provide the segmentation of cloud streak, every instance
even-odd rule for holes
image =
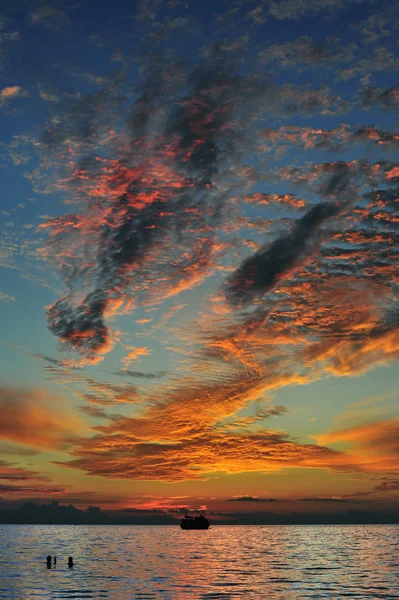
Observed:
[[[0,438],[15,443],[41,449],[56,450],[68,446],[68,439],[73,437],[82,432],[82,424],[78,417],[57,398],[41,389],[7,388],[2,387],[0,391],[0,409],[3,416],[0,426]]]
[[[230,280],[226,293],[228,300],[233,303],[249,303],[262,296],[272,289],[280,279],[306,258],[306,251],[312,242],[316,242],[316,233],[324,222],[338,215],[341,209],[337,205],[326,203],[320,203],[308,210],[306,214],[295,222],[292,232],[276,240],[269,246],[261,250],[242,264]]]

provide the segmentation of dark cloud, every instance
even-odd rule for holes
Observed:
[[[105,410],[99,407],[95,406],[88,406],[84,405],[84,406],[77,407],[79,411],[92,417],[102,419],[110,419],[111,417],[112,416],[105,412]]]
[[[41,25],[41,26],[54,31],[60,31],[70,23],[70,22],[66,13],[60,6],[49,4],[38,4],[36,8],[30,12],[30,19],[33,25]]]
[[[373,487],[375,491],[390,492],[394,492],[399,491],[399,479],[397,478],[391,478],[387,477],[381,479],[380,483]]]
[[[250,8],[247,13],[247,20],[259,26],[273,19],[280,21],[286,20],[293,21],[319,16],[331,19],[331,16],[358,4],[358,0],[350,0],[346,2],[342,0],[315,0],[310,3],[305,0],[290,0],[278,1],[260,0],[254,8]],[[246,6],[246,2],[242,0],[234,6]]]
[[[38,358],[46,362],[52,364],[50,365],[60,366],[61,362],[60,360],[43,354],[38,353],[32,355],[36,358]]]
[[[251,428],[258,426],[263,427],[263,421],[264,421],[273,417],[278,417],[290,412],[285,406],[272,406],[259,408],[253,415],[244,417],[235,417],[226,420],[223,426],[219,426],[218,429],[233,430],[237,429],[242,430],[251,430]]]
[[[56,494],[64,494],[66,490],[64,487],[56,486],[57,487],[39,486],[28,486],[8,484],[0,484],[0,494],[10,494],[20,496],[27,496],[31,497],[38,496]]]
[[[365,107],[369,107],[373,105],[378,105],[382,107],[391,109],[395,109],[399,107],[399,86],[392,86],[392,87],[385,89],[374,87],[369,87],[364,90],[363,95],[363,103]]]
[[[47,478],[34,471],[25,468],[20,466],[16,463],[2,460],[0,460],[0,479],[4,480],[15,481],[45,481]]]
[[[308,114],[336,115],[345,113],[350,109],[350,104],[337,93],[332,91],[328,86],[314,88],[308,85],[300,87],[289,85],[287,84],[281,88],[278,93],[278,102],[270,107],[270,112],[282,115],[282,116],[298,114]]]
[[[30,456],[34,456],[41,453],[40,451],[34,448],[25,447],[12,444],[8,443],[0,443],[0,455],[20,456],[23,457]]]
[[[44,483],[49,479],[35,471],[19,466],[17,463],[0,460],[0,494],[5,496],[9,495],[22,497],[27,496],[36,496],[44,494],[58,494],[66,492],[64,488],[57,486],[50,486]],[[2,483],[3,480],[12,483]]]
[[[98,298],[97,299],[94,294],[86,297],[81,305],[75,308],[71,304],[71,299],[67,297],[62,298],[49,308],[47,312],[50,330],[62,340],[67,342],[75,349],[83,352],[87,351],[89,355],[106,352],[110,349],[112,344],[109,329],[104,323],[103,315],[106,304],[104,299]]]
[[[341,207],[336,204],[324,202],[311,207],[304,216],[297,220],[289,234],[278,239],[269,246],[262,249],[252,257],[246,259],[230,279],[225,293],[230,303],[248,303],[270,291],[285,274],[304,259],[310,243],[315,243],[315,236],[323,222],[336,216],[340,213]],[[327,195],[340,185],[341,179],[338,174],[330,183],[326,190]]]
[[[307,498],[301,498],[296,501],[301,502],[311,502],[332,503],[337,503],[358,501],[360,500],[349,499],[351,498],[329,497],[311,497]]]
[[[119,370],[114,372],[115,375],[125,377],[129,377],[141,379],[150,379],[148,380],[160,379],[168,375],[168,371],[148,372],[135,371],[127,369],[126,370],[122,369],[124,370]]]
[[[226,502],[247,502],[266,503],[271,503],[278,502],[278,500],[274,498],[262,498],[251,496],[242,496],[240,497],[235,497],[227,499],[226,498]]]

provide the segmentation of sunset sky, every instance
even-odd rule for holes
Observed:
[[[398,239],[399,211],[399,5],[393,0],[234,0],[230,1],[158,0],[98,2],[3,0],[0,18],[0,154],[2,190],[0,212],[0,506],[12,508],[25,501],[71,503],[79,507],[159,509],[179,514],[179,509],[206,507],[208,513],[368,511],[390,511],[397,505],[399,489],[399,382]]]

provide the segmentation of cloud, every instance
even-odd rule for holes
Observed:
[[[26,95],[26,92],[19,86],[7,86],[9,87],[5,87],[0,90],[0,107],[4,105],[4,104],[12,99]]]
[[[47,355],[38,353],[35,353],[31,355],[55,366],[62,366],[62,361],[60,360]]]
[[[350,104],[337,93],[332,91],[328,86],[314,88],[308,85],[298,86],[287,84],[279,90],[278,96],[279,102],[275,106],[271,106],[270,112],[282,115],[292,114],[293,115],[297,113],[302,114],[308,114],[337,115],[346,113],[350,109]]]
[[[353,45],[343,45],[341,40],[331,37],[327,40],[322,41],[313,39],[310,36],[304,35],[291,42],[286,42],[282,44],[271,45],[266,49],[260,52],[259,56],[261,63],[270,66],[280,69],[295,69],[302,70],[306,68],[325,68],[337,67],[337,63],[347,63],[353,61],[355,49]]]
[[[77,382],[83,384],[84,391],[77,391],[73,394],[91,405],[108,406],[114,406],[117,404],[139,404],[143,399],[136,386],[128,384],[114,384],[98,381],[92,378],[84,377],[77,379]]]
[[[355,499],[336,497],[310,497],[308,498],[301,498],[296,501],[301,502],[315,502],[330,503],[334,503],[351,502]]]
[[[43,225],[49,232],[49,250],[70,292],[48,308],[49,329],[59,338],[92,362],[100,355],[110,351],[115,341],[105,321],[110,304],[120,306],[119,313],[128,310],[135,295],[154,294],[162,300],[199,284],[213,266],[212,258],[214,233],[224,202],[225,190],[221,191],[217,184],[224,157],[221,147],[234,145],[234,117],[244,99],[248,109],[263,96],[267,96],[269,86],[252,78],[243,78],[227,66],[219,66],[216,59],[211,56],[190,73],[179,73],[176,65],[152,65],[148,76],[137,91],[138,97],[128,114],[121,134],[109,134],[110,112],[122,101],[113,89],[104,90],[95,95],[80,98],[73,106],[72,119],[61,119],[58,128],[51,127],[43,138],[42,147],[59,160],[70,144],[80,152],[62,186],[82,204],[82,212],[50,220]],[[100,144],[108,145],[116,158],[107,159],[95,154]],[[85,265],[81,260],[82,251],[87,252],[89,262]],[[89,291],[82,296],[82,280]],[[180,95],[181,79],[184,87],[184,96]]]
[[[326,206],[336,207],[337,214],[319,228],[318,219],[312,220],[317,204],[300,219],[287,219],[291,232],[279,236],[249,257],[227,278],[226,295],[231,306],[226,313],[225,323],[214,324],[214,331],[209,330],[207,340],[209,356],[235,363],[239,362],[261,370],[274,365],[277,371],[287,368],[294,378],[301,376],[318,379],[323,373],[350,375],[364,372],[376,365],[389,364],[398,356],[398,324],[395,309],[395,287],[397,281],[394,248],[397,238],[392,226],[397,210],[397,188],[385,188],[387,176],[396,167],[388,162],[369,164],[365,161],[354,161],[350,163],[327,163],[288,170],[284,169],[283,178],[294,179],[299,186],[330,199]],[[312,227],[306,228],[308,216]],[[346,198],[351,198],[351,205],[346,204]],[[273,228],[266,236],[272,237]]]
[[[16,465],[16,463],[2,460],[0,460],[0,480],[17,481],[33,481],[37,480],[42,481],[47,479],[36,472]]]
[[[249,430],[254,427],[263,428],[264,426],[264,421],[272,417],[276,417],[281,416],[289,412],[287,408],[283,406],[267,406],[260,408],[251,416],[241,417],[235,416],[226,419],[220,427],[228,431],[237,430]]]
[[[375,43],[379,40],[390,35],[395,26],[395,20],[397,13],[397,7],[393,6],[386,7],[382,10],[374,10],[371,15],[353,26],[354,29],[359,31],[364,36],[363,40],[367,43]]]
[[[220,472],[228,473],[277,471],[286,468],[312,468],[353,469],[353,465],[347,464],[340,454],[327,448],[315,445],[303,445],[295,443],[279,432],[268,430],[258,434],[246,435],[220,433],[200,430],[196,435],[192,432],[172,441],[158,441],[156,435],[152,434],[156,441],[142,439],[149,436],[151,426],[145,421],[134,420],[130,422],[121,420],[108,428],[97,428],[100,434],[86,442],[72,453],[77,457],[67,463],[56,463],[63,466],[67,466],[112,479],[132,479],[167,481],[206,479],[211,473]],[[174,429],[172,425],[166,435],[171,438]],[[139,425],[144,431],[137,431]]]
[[[399,418],[392,418],[358,425],[348,428],[325,433],[317,436],[317,441],[322,444],[345,444],[350,446],[356,454],[359,464],[364,465],[368,470],[383,473],[398,473],[399,437]]]
[[[152,352],[148,348],[144,347],[138,347],[126,346],[125,348],[129,351],[127,355],[122,360],[123,365],[126,369],[134,361],[141,359],[138,357],[147,356]]]
[[[218,270],[229,245],[216,239],[217,233],[236,201],[233,195],[247,184],[250,175],[242,166],[242,159],[254,136],[266,101],[269,112],[283,115],[310,112],[332,114],[345,109],[345,102],[327,88],[297,88],[290,85],[275,86],[253,74],[240,75],[232,60],[216,44],[190,73],[177,62],[150,64],[136,93],[137,98],[126,117],[124,125],[120,126],[125,97],[119,90],[117,79],[97,93],[71,100],[43,136],[41,149],[58,168],[70,165],[70,169],[57,179],[57,188],[70,196],[69,203],[77,204],[80,209],[76,213],[50,219],[40,227],[49,233],[47,258],[53,261],[69,291],[47,309],[49,328],[61,341],[81,354],[82,360],[94,364],[113,348],[118,339],[106,322],[111,314],[123,314],[132,310],[136,303],[158,303],[199,285]],[[305,202],[291,194],[263,194],[260,200],[300,208]],[[320,206],[299,221],[291,235],[301,238],[300,228],[319,218],[315,213],[334,209]],[[254,202],[257,194],[246,194],[247,202]],[[110,158],[104,158],[104,148],[109,149]],[[118,122],[118,130],[110,128],[113,121]]]
[[[62,495],[66,493],[66,488],[59,486],[50,487],[48,486],[29,486],[8,484],[4,484],[0,483],[0,495],[10,495],[20,497],[26,496],[29,497],[53,495]]]
[[[31,22],[35,25],[40,25],[51,30],[60,31],[64,27],[69,24],[69,20],[66,13],[62,9],[58,7],[52,6],[49,4],[43,4],[34,11],[30,13]]]
[[[278,129],[266,129],[262,132],[262,136],[268,147],[278,147],[287,144],[295,144],[304,149],[309,149],[316,148],[322,150],[337,152],[351,146],[354,148],[360,144],[368,144],[371,146],[375,145],[380,147],[391,146],[396,147],[399,143],[399,135],[393,132],[382,130],[373,125],[371,126],[359,126],[354,127],[347,124],[343,124],[333,129],[325,129],[308,127],[290,126],[283,126]],[[302,206],[294,201],[290,204],[300,208],[304,206],[304,202],[302,200]],[[278,198],[277,194],[271,195],[271,199]],[[262,200],[263,194],[258,194]],[[291,197],[287,194],[287,200]],[[266,196],[265,200],[269,200]]]
[[[399,491],[399,479],[397,479],[385,477],[386,478],[381,478],[381,479],[380,483],[375,486],[374,485],[374,490],[378,492],[378,491],[385,492],[394,492]]]
[[[0,455],[5,456],[9,456],[7,455],[14,456],[23,457],[30,456],[34,456],[40,453],[40,451],[34,448],[24,447],[17,444],[6,442],[4,443],[0,443]]]
[[[363,92],[363,102],[365,107],[369,107],[375,104],[380,106],[384,108],[394,109],[399,107],[399,86],[392,86],[392,87],[385,89],[374,87],[370,87],[366,88]]]
[[[305,207],[305,202],[302,198],[297,198],[291,194],[287,194],[281,195],[277,194],[255,193],[245,197],[245,202],[251,204],[262,205],[281,204],[286,205],[290,207],[300,209]]]
[[[149,407],[136,417],[115,417],[109,425],[95,427],[96,435],[77,445],[72,451],[73,460],[59,464],[109,478],[173,481],[203,479],[215,472],[236,473],[244,471],[274,471],[290,467],[329,468],[336,470],[358,470],[356,462],[341,452],[313,444],[302,444],[290,439],[287,434],[271,429],[248,433],[229,431],[222,424],[224,419],[260,396],[264,390],[279,383],[248,373],[235,381],[209,385],[181,385],[167,395],[160,389],[161,398],[148,398]]]
[[[149,372],[135,371],[127,369],[121,369],[123,370],[114,371],[114,374],[118,376],[129,377],[141,379],[149,379],[147,380],[161,379],[167,375],[167,371]]]
[[[239,497],[234,497],[227,499],[226,498],[226,502],[247,502],[266,503],[272,503],[277,502],[279,501],[274,498],[262,498],[255,496],[237,496]]]
[[[230,279],[226,292],[228,300],[233,303],[244,303],[253,302],[257,297],[261,297],[273,288],[281,278],[292,272],[291,270],[306,259],[306,252],[311,244],[317,242],[316,234],[324,222],[338,215],[341,208],[335,204],[321,203],[310,208],[304,216],[298,219],[290,233],[278,239],[249,258],[240,266]]]
[[[82,432],[82,423],[60,399],[43,390],[28,388],[11,388],[1,387],[0,392],[0,409],[2,416],[0,424],[0,438],[15,443],[30,446],[41,449],[58,450],[68,446],[68,439]]]
[[[47,482],[48,478],[36,472],[17,465],[17,463],[0,460],[0,495],[5,496],[18,496],[16,497],[30,496],[34,497],[49,494],[61,494],[65,492],[65,488],[58,486],[49,486]]]
[[[279,2],[276,0],[272,0],[269,5],[268,11],[270,15],[279,20],[290,19],[295,20],[300,18],[313,16],[323,12],[327,13],[338,11],[351,6],[359,4],[359,0],[349,0],[349,2],[345,2],[344,0],[316,0],[310,4],[305,0],[283,0],[283,2]]]
[[[7,302],[14,301],[17,299],[13,296],[11,296],[5,293],[1,292],[0,293],[0,302]]]
[[[350,0],[346,2],[343,0],[315,0],[310,3],[305,0],[260,0],[257,6],[248,11],[247,15],[248,19],[258,25],[268,22],[272,19],[294,21],[302,19],[315,17],[320,15],[325,18],[329,18],[333,15],[352,6],[359,5],[359,0]],[[245,6],[245,2],[240,2],[238,6]]]
[[[86,405],[78,407],[79,411],[92,417],[102,419],[109,419],[112,417],[107,413],[106,413],[104,409],[96,406]]]

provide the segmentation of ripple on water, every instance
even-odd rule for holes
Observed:
[[[237,599],[242,600],[307,598],[399,598],[398,548],[399,526],[289,526],[257,527],[215,526],[207,532],[185,532],[176,527],[102,526],[3,526],[0,530],[0,568],[3,575],[0,581],[0,598],[17,600],[92,599],[126,600]],[[45,557],[49,554],[58,556],[57,568],[47,569]],[[74,556],[75,564],[73,570],[67,567],[67,556]]]

